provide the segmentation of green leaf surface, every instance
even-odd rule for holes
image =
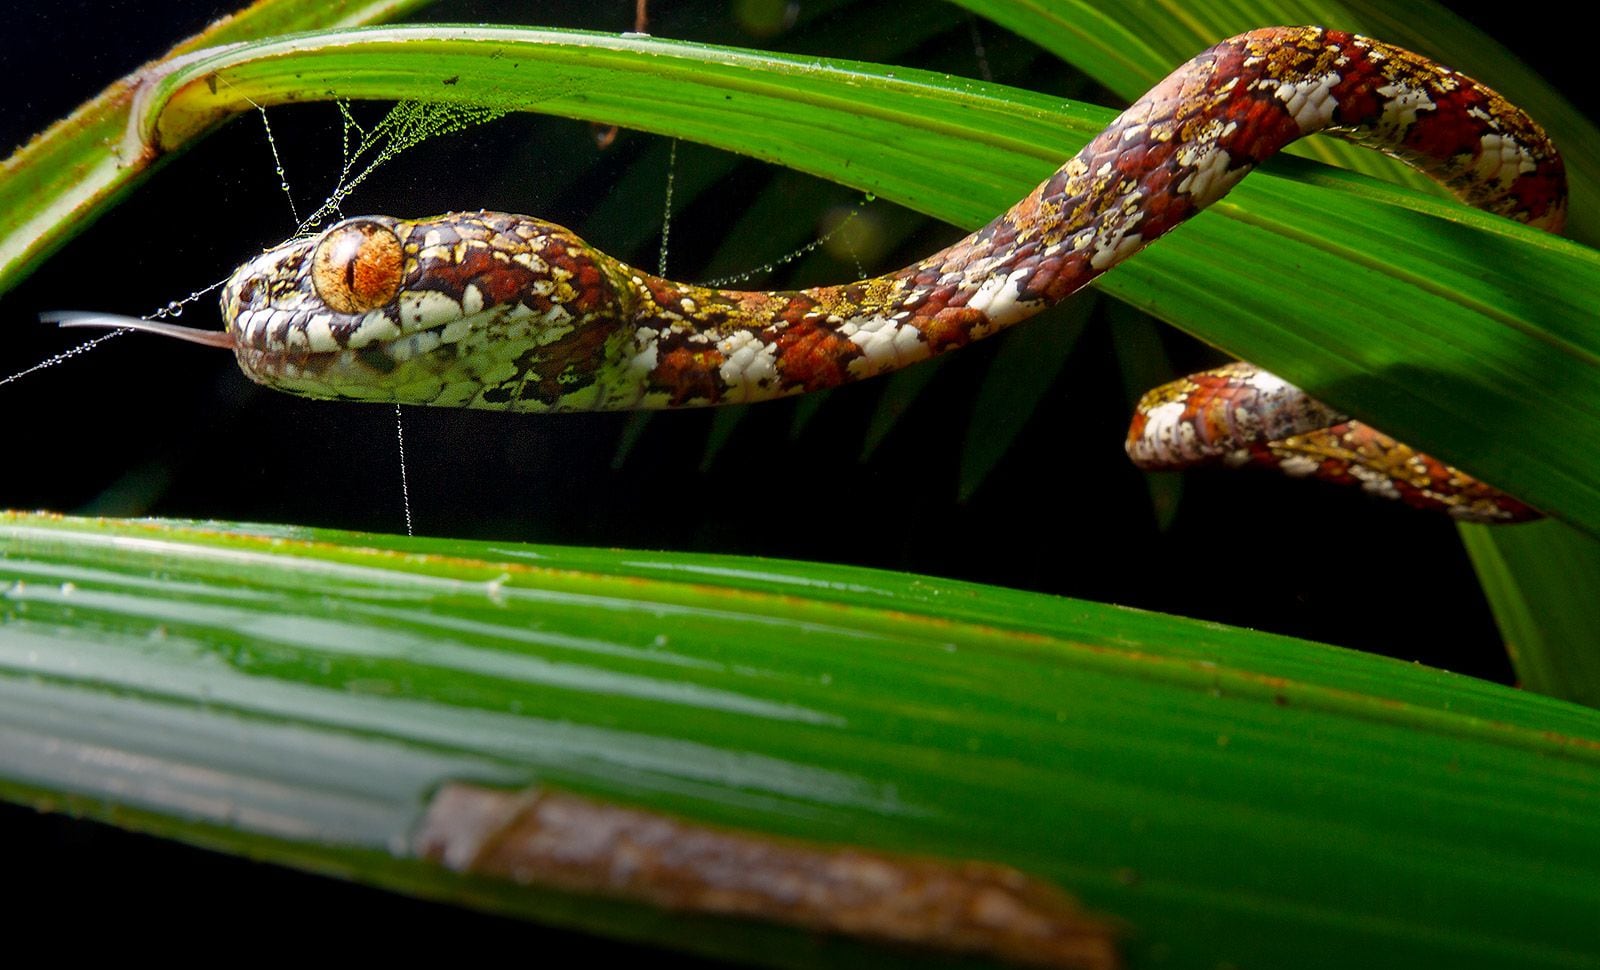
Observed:
[[[1600,712],[1428,669],[1291,639],[1108,606],[872,570],[746,559],[399,538],[297,529],[82,520],[10,514],[0,520],[4,636],[0,642],[0,777],[7,797],[56,804],[211,845],[547,920],[777,964],[864,963],[885,955],[787,944],[792,931],[722,922],[456,876],[414,856],[415,827],[438,785],[466,780],[512,789],[535,784],[746,831],[1014,866],[1064,888],[1122,925],[1129,966],[1349,966],[1354,953],[1368,966],[1581,966],[1600,957],[1588,917],[1600,903]]]

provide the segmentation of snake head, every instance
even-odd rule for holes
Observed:
[[[224,288],[220,307],[242,370],[257,382],[302,396],[533,411],[585,409],[608,393],[609,378],[618,371],[633,338],[618,325],[625,315],[618,278],[627,268],[594,251],[567,229],[524,216],[478,211],[407,221],[379,215],[346,219],[315,236],[288,241],[239,267]]]

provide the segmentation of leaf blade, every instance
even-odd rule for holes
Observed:
[[[0,762],[10,798],[46,792],[101,813],[108,803],[170,833],[439,896],[468,892],[478,905],[681,945],[694,942],[629,906],[482,882],[465,885],[399,851],[435,784],[466,778],[510,788],[535,783],[746,831],[1016,865],[1131,925],[1130,963],[1167,951],[1174,966],[1301,959],[1334,967],[1349,951],[1492,967],[1517,952],[1529,963],[1561,967],[1594,956],[1579,913],[1593,910],[1600,861],[1600,713],[1407,664],[1283,638],[1125,609],[872,570],[755,560],[384,537],[336,532],[80,520],[10,514],[2,520],[8,637],[0,645]],[[771,959],[772,934],[689,921],[698,934]],[[29,756],[52,738],[58,749],[118,752],[107,763]],[[147,786],[129,788],[99,763],[139,766]]]

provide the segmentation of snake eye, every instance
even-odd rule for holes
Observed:
[[[332,227],[314,249],[312,260],[312,282],[317,295],[329,308],[341,313],[361,313],[389,303],[394,297],[402,280],[404,259],[400,241],[390,227],[373,220],[357,219]]]

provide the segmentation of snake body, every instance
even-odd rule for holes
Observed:
[[[222,311],[241,368],[260,383],[305,396],[540,412],[683,407],[763,400],[831,387],[908,365],[1000,331],[1054,304],[1222,196],[1256,165],[1302,135],[1325,130],[1399,156],[1443,182],[1469,204],[1555,232],[1565,216],[1565,181],[1560,157],[1536,122],[1485,86],[1401,48],[1341,31],[1304,27],[1262,29],[1223,41],[1174,71],[1026,197],[978,231],[911,266],[872,279],[796,291],[744,293],[673,281],[638,270],[597,250],[561,226],[526,216],[484,211],[408,220],[377,216],[349,219],[314,237],[289,241],[242,266],[223,290]],[[1144,467],[1177,467],[1207,460],[1268,463],[1294,473],[1353,481],[1373,491],[1477,521],[1515,520],[1535,514],[1516,500],[1333,411],[1276,378],[1242,364],[1171,384],[1148,395],[1130,430],[1128,452]]]

